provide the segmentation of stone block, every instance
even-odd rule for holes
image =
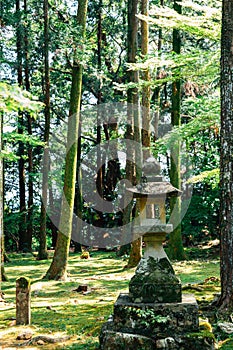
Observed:
[[[115,332],[110,330],[105,330],[100,338],[100,349],[103,350],[133,350],[137,349],[144,350],[154,350],[155,348],[155,344],[154,340],[144,336],[136,334],[131,334],[119,332]]]
[[[100,350],[134,350],[138,349],[143,350],[153,350],[157,349],[164,350],[214,350],[215,346],[214,337],[212,333],[198,332],[200,333],[186,333],[177,335],[176,333],[169,337],[160,337],[156,339],[138,334],[134,334],[123,332],[118,332],[114,331],[114,322],[108,322],[103,325],[99,339],[100,341]]]
[[[195,332],[199,330],[198,311],[198,306],[195,298],[191,295],[183,295],[183,300],[179,303],[132,303],[128,294],[120,294],[114,306],[114,312],[113,319],[115,331],[142,334],[140,335],[149,336],[156,339],[161,336],[172,336],[174,332],[178,333],[189,332]]]
[[[193,295],[184,294],[181,303],[160,303],[156,304],[150,303],[133,303],[128,294],[120,294],[114,306],[114,314],[110,317],[109,321],[102,326],[101,332],[99,337],[101,350],[152,350],[156,349],[173,350],[215,350],[215,342],[213,333],[205,331],[200,331],[198,319],[198,306]]]
[[[142,258],[134,275],[131,280],[129,284],[129,294],[132,300],[136,303],[169,303],[181,302],[182,296],[182,291],[180,279],[176,276],[172,267],[168,259],[166,258],[162,258],[158,260],[150,256],[149,258]]]

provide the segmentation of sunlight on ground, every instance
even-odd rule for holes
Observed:
[[[24,346],[25,349],[62,349],[93,350],[97,348],[100,329],[102,324],[106,322],[113,309],[113,305],[120,292],[128,292],[128,283],[133,274],[135,269],[125,270],[126,261],[116,257],[115,253],[101,252],[92,254],[91,258],[87,260],[82,260],[79,255],[71,254],[69,262],[69,278],[67,282],[51,281],[44,281],[40,279],[45,273],[51,261],[44,262],[41,264],[30,255],[22,259],[18,255],[13,256],[11,263],[6,264],[6,271],[10,280],[2,285],[6,303],[0,303],[0,349],[16,349],[23,341],[16,340],[17,336],[27,329],[32,330],[33,336],[44,335],[55,337],[63,335],[72,337],[64,343],[37,345]],[[207,300],[213,298],[213,294],[219,290],[219,261],[205,261],[192,260],[194,261],[177,262],[173,264],[175,271],[180,277],[183,284],[198,284],[200,291],[190,290],[198,298]],[[32,279],[31,293],[32,297],[32,327],[15,326],[15,279],[22,275]],[[87,292],[79,293],[77,289],[79,285],[88,285]],[[215,276],[214,283],[206,279],[211,276]]]

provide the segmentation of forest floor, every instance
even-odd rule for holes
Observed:
[[[69,261],[69,278],[68,282],[48,281],[41,280],[51,261],[37,261],[31,254],[10,254],[11,262],[5,265],[9,281],[2,283],[2,289],[5,301],[0,301],[0,349],[10,350],[17,349],[41,349],[45,350],[54,349],[64,349],[91,350],[98,349],[98,337],[102,324],[106,322],[113,309],[113,305],[120,292],[128,293],[128,282],[134,273],[134,269],[125,269],[126,259],[117,257],[115,252],[90,252],[90,259],[81,259],[79,254],[71,253]],[[173,262],[173,267],[181,279],[183,287],[183,293],[194,293],[197,299],[200,309],[200,317],[206,320],[205,308],[220,290],[218,247],[214,244],[207,244],[187,250],[189,260],[181,262]],[[15,280],[20,276],[25,276],[30,278],[32,282],[31,288],[32,292],[31,308],[32,316],[31,326],[15,326]],[[222,350],[233,349],[233,342],[227,335],[227,340],[219,346]],[[78,285],[87,285],[89,289],[85,292],[77,292]],[[30,338],[35,338],[35,342],[28,340],[17,340],[17,337],[24,337],[25,333]],[[54,339],[56,343],[47,343],[47,339]],[[210,323],[216,322],[210,317]]]

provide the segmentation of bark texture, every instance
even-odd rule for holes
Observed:
[[[127,149],[126,174],[126,178],[134,185],[136,185],[140,179],[140,170],[136,163],[140,165],[141,153],[140,145],[141,141],[139,115],[139,111],[138,106],[139,102],[138,87],[128,89],[127,95],[128,109],[126,138],[137,142],[138,147],[131,147],[129,142]],[[128,5],[128,63],[135,63],[138,49],[138,20],[136,16],[138,12],[138,0],[128,0]],[[128,263],[126,267],[130,268],[138,265],[141,258],[141,238],[132,241],[130,255]],[[128,76],[128,82],[138,83],[139,79],[138,71],[129,71]],[[129,204],[124,213],[123,222],[126,223],[130,220],[130,216],[132,211],[132,207]],[[130,159],[134,161],[129,161]]]
[[[102,0],[99,0],[98,13],[98,20],[97,41],[97,52],[98,72],[99,76],[97,96],[97,104],[101,104],[102,100],[102,79],[101,75],[102,63],[102,6],[103,8]],[[98,168],[96,183],[97,190],[101,198],[102,196],[103,198],[103,172],[102,159],[101,152],[97,150],[97,170]],[[100,114],[98,109],[97,112],[97,144],[101,144],[101,112]],[[102,216],[102,213],[99,214]]]
[[[26,219],[26,201],[25,178],[25,162],[23,157],[25,154],[24,144],[20,140],[18,151],[18,156],[20,157],[18,162],[19,178],[19,186],[20,208],[19,233],[19,250],[27,249],[27,242]],[[23,87],[23,29],[21,17],[21,4],[19,0],[16,0],[16,18],[17,24],[16,37],[17,59],[17,78],[19,86]],[[19,112],[18,125],[18,133],[23,134],[24,125],[23,114],[22,112]]]
[[[169,249],[168,253],[170,258],[173,259],[181,260],[185,259],[185,255],[183,247],[181,231],[181,201],[180,197],[174,197],[170,199],[170,207],[172,215],[174,218],[174,231],[170,234],[169,243]],[[171,157],[170,178],[171,184],[175,187],[179,189],[181,188],[180,165],[180,143],[178,139],[172,144],[171,151]],[[176,81],[172,83],[172,107],[171,122],[173,127],[179,127],[181,124],[180,108],[181,102],[181,80],[177,79]],[[173,51],[180,55],[181,47],[181,39],[180,34],[178,30],[174,29],[173,32]],[[174,5],[174,9],[179,13],[181,13],[181,7],[175,0]]]
[[[46,217],[47,219],[46,210],[48,198],[48,184],[49,162],[49,143],[50,121],[50,85],[49,62],[49,27],[48,4],[48,0],[44,0],[43,4],[44,12],[44,79],[45,83],[44,90],[44,99],[45,107],[44,111],[45,121],[44,140],[45,144],[43,164],[42,194],[41,212],[40,221],[40,228],[39,245],[38,260],[43,260],[48,258],[47,246],[46,235]]]
[[[220,164],[220,234],[221,240],[220,263],[221,287],[221,295],[218,304],[223,309],[232,309],[233,305],[233,2],[229,0],[223,0],[222,23],[221,54],[221,141]]]
[[[75,192],[75,187],[77,164],[78,131],[79,127],[80,110],[82,86],[82,66],[78,61],[78,59],[75,55],[74,59],[72,73],[72,81],[68,124],[67,141],[67,146],[64,181],[63,196],[58,235],[53,260],[49,269],[46,274],[45,278],[57,280],[62,279],[66,279],[67,273],[67,267],[72,227]],[[87,7],[88,0],[80,0],[78,5],[77,20],[77,24],[80,29],[80,38],[84,38],[85,34]]]
[[[33,224],[33,196],[34,192],[33,187],[33,153],[32,146],[28,145],[28,199],[27,222],[27,250],[30,251],[32,250],[32,246]],[[29,55],[29,28],[30,24],[27,18],[28,12],[28,7],[27,0],[24,0],[24,14],[25,18],[24,31],[24,71],[25,89],[30,92],[30,79],[29,60],[30,56]],[[26,112],[28,133],[30,135],[32,135],[32,119],[30,113]]]
[[[150,86],[151,85],[147,84],[150,80],[149,68],[142,71],[142,78],[145,84],[142,89],[142,105],[143,109],[142,116],[142,133],[141,138],[142,136],[143,156],[143,161],[145,161],[150,155],[150,99],[151,91]],[[141,21],[141,51],[142,59],[148,55],[149,41],[149,24],[145,21]],[[149,5],[148,0],[141,0],[141,13],[147,17],[149,13]]]
[[[3,185],[3,175],[4,173],[3,160],[0,155],[0,262],[1,266],[0,271],[0,302],[1,300],[1,282],[3,281],[7,281],[7,279],[4,268],[4,233],[3,218],[4,204]],[[1,112],[0,117],[0,154],[3,147],[2,137],[3,125],[3,116]]]

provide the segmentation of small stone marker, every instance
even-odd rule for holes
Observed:
[[[21,277],[16,280],[16,325],[26,325],[30,324],[31,320],[31,305],[30,307],[31,301],[31,294],[30,283],[30,279],[23,277]]]

